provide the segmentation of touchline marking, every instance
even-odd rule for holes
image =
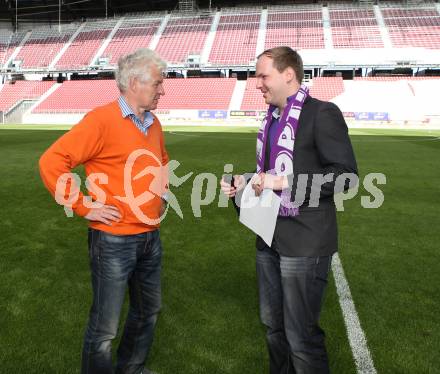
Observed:
[[[377,137],[381,137],[392,136],[390,135],[358,135],[354,134],[353,137],[360,136],[367,136],[374,139],[361,139],[351,138],[352,143],[391,143],[414,142],[424,142],[439,141],[440,137],[428,137],[405,135],[405,137],[411,137],[411,139],[377,139]]]
[[[348,283],[345,277],[343,268],[338,253],[334,253],[332,261],[332,269],[340,304],[342,311],[349,341],[357,369],[357,373],[362,374],[377,374],[372,358],[367,345],[367,341],[364,333],[361,327],[359,318],[357,314]]]

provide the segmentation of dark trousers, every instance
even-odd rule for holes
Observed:
[[[116,236],[97,230],[89,229],[89,247],[93,297],[93,301],[85,334],[82,355],[82,374],[139,374],[143,369],[153,338],[154,329],[161,304],[161,285],[160,281],[162,249],[158,230],[135,235]],[[120,344],[117,353],[116,367],[113,371],[112,358],[112,341],[117,335],[120,314],[124,299],[127,286],[129,291],[129,310]]]
[[[331,261],[331,256],[315,257],[289,257],[281,256],[271,248],[267,247],[262,250],[257,250],[256,264],[259,293],[260,319],[267,328],[267,343],[270,359],[270,374],[319,374],[329,373],[328,360],[324,340],[325,335],[319,324],[319,319],[321,307]]]

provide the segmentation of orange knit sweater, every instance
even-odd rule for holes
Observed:
[[[62,136],[41,156],[39,164],[41,177],[45,185],[58,202],[71,208],[77,215],[84,216],[90,211],[90,203],[84,200],[84,195],[80,192],[75,196],[74,190],[77,184],[69,177],[64,189],[60,183],[63,173],[69,173],[78,165],[83,164],[87,175],[91,183],[86,187],[93,200],[97,200],[117,207],[122,215],[120,222],[114,222],[111,226],[95,221],[90,222],[89,227],[119,235],[135,234],[153,230],[159,226],[157,222],[160,215],[161,195],[167,182],[166,167],[160,167],[159,162],[164,166],[168,163],[168,156],[165,149],[162,128],[156,116],[146,135],[142,134],[129,118],[123,118],[117,101],[90,111],[76,126]],[[69,195],[73,197],[72,202],[66,202]],[[84,190],[85,181],[81,180],[81,185]],[[133,162],[127,163],[130,158]]]

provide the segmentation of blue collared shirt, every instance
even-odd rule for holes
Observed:
[[[122,113],[123,118],[129,117],[131,120],[142,133],[146,135],[148,131],[148,128],[153,124],[154,118],[152,114],[148,111],[146,111],[143,121],[136,116],[134,112],[125,99],[122,95],[118,98],[118,103]]]

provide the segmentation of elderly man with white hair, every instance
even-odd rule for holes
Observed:
[[[89,221],[88,242],[93,298],[84,339],[81,374],[140,374],[150,373],[144,366],[152,343],[156,321],[161,305],[161,267],[162,249],[159,233],[159,225],[166,206],[166,166],[168,159],[160,122],[150,111],[156,108],[160,97],[164,95],[163,76],[166,65],[155,52],[148,49],[141,49],[119,59],[116,79],[120,94],[118,100],[92,110],[76,125],[53,144],[40,158],[40,171],[43,182],[58,202],[65,206],[66,212],[73,212]],[[116,336],[125,295],[128,287],[130,303],[123,333],[117,352],[116,368],[112,363],[112,341]],[[78,177],[70,171],[80,164],[85,166],[89,196],[84,196],[78,189]]]

